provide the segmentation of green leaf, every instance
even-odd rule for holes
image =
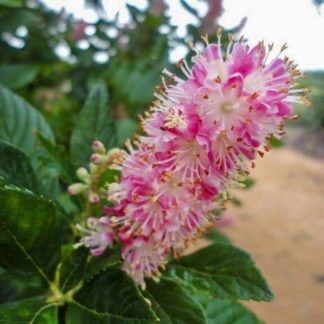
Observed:
[[[213,230],[209,232],[204,236],[207,238],[207,239],[213,242],[218,243],[228,244],[232,244],[232,243],[228,237],[224,234],[217,230]]]
[[[37,196],[26,190],[21,190],[14,187],[6,186],[0,189],[0,228],[1,232],[0,241],[0,266],[6,269],[17,272],[31,272],[39,275],[49,283],[53,275],[59,260],[61,235],[60,222],[54,204],[42,197]]]
[[[29,159],[22,151],[10,144],[0,141],[0,157],[1,155],[0,164],[0,175],[9,182],[14,184],[20,187],[24,187],[32,190],[37,191],[38,187],[37,184],[37,180]]]
[[[200,303],[203,306],[205,315],[207,319],[207,324],[260,324],[262,323],[253,312],[236,301],[234,300],[228,300],[212,299],[200,296],[194,296],[194,299]]]
[[[73,249],[70,254],[63,263],[60,272],[60,288],[62,292],[67,292],[76,286],[82,279],[86,269],[89,254],[89,250],[85,248],[78,248],[77,250]]]
[[[38,146],[35,152],[32,156],[32,163],[34,170],[37,170],[36,176],[39,184],[40,184],[42,194],[55,200],[59,199],[61,191],[60,183],[59,182],[60,174],[57,165],[53,160],[46,150],[42,147]]]
[[[284,144],[283,140],[273,137],[268,141],[270,145],[271,146],[275,148],[280,148],[286,145]]]
[[[48,290],[41,278],[37,276],[31,276],[27,274],[23,276],[18,276],[14,275],[10,272],[0,267],[0,304],[8,302],[15,300],[25,299],[31,296],[36,296],[42,294]]]
[[[44,306],[40,309],[38,311],[34,316],[33,320],[28,324],[45,324],[43,323],[50,324],[59,324],[59,306],[55,304],[49,304]]]
[[[42,295],[41,297],[35,297],[7,303],[0,305],[0,323],[8,323],[15,324],[13,323],[30,324],[54,324],[58,323],[58,306],[54,304],[45,305],[45,299]]]
[[[6,185],[10,185],[9,184],[0,174],[0,188],[2,188]]]
[[[114,249],[107,249],[104,254],[100,256],[91,258],[90,262],[88,264],[84,275],[84,279],[87,280],[93,279],[100,272],[102,272],[108,269],[118,265],[121,263],[121,252],[119,248],[117,247],[112,248]]]
[[[33,81],[36,77],[39,69],[35,66],[29,65],[17,64],[15,65],[4,65],[0,66],[0,83],[9,88],[14,90],[25,86]],[[0,3],[1,5],[1,0]]]
[[[41,133],[52,141],[54,141],[54,137],[50,127],[42,115],[33,107],[23,99],[9,90],[2,86],[0,86],[0,139],[1,139],[14,145],[28,154],[32,153],[35,147],[36,142],[36,138],[34,134],[36,130]]]
[[[110,169],[106,169],[100,176],[100,180],[99,178],[98,185],[99,187],[103,186],[108,183],[119,182],[120,176],[121,176],[121,172],[120,170]]]
[[[87,324],[91,323],[102,324],[142,324],[146,323],[149,324],[154,323],[156,318],[154,313],[150,309],[147,303],[134,283],[123,271],[115,269],[111,269],[103,272],[87,283],[84,286],[75,296],[75,303],[69,304],[67,308],[66,317],[66,324]]]
[[[63,261],[60,272],[60,286],[62,291],[66,292],[77,286],[82,280],[88,281],[92,279],[100,273],[121,263],[120,249],[116,248],[112,249],[107,249],[104,254],[100,256],[91,258],[90,255],[89,250],[81,247],[77,249],[73,249],[69,254]]]
[[[23,0],[0,0],[0,5],[3,6],[15,8],[18,7],[22,7],[23,5]]]
[[[147,298],[151,301],[154,310],[160,319],[160,323],[167,324],[184,324],[182,323],[198,324],[207,323],[201,306],[187,295],[178,284],[172,282],[167,280],[161,280],[158,284],[151,280],[147,280],[147,289],[144,293]]]
[[[248,177],[246,178],[242,181],[242,185],[243,183],[245,187],[244,188],[244,189],[248,189],[252,187],[255,183],[255,179],[251,178],[252,177]]]
[[[75,176],[75,170],[69,158],[69,156],[64,147],[58,145],[54,143],[38,132],[37,137],[41,146],[46,151],[48,159],[48,164],[55,165],[53,166],[57,171],[57,175],[61,176],[63,181],[67,184],[70,184],[77,180]]]
[[[94,140],[101,140],[108,149],[110,147],[116,143],[115,134],[115,130],[112,122],[112,118],[108,106],[108,96],[104,85],[95,85],[93,88],[88,97],[86,102],[79,115],[76,121],[76,124],[71,137],[71,152],[72,158],[76,164],[86,166],[89,162],[90,156],[92,152],[91,145]]]
[[[234,246],[220,243],[215,243],[192,254],[171,263],[168,268],[168,277],[188,288],[193,291],[205,293],[211,296],[216,296],[220,298],[232,297],[247,300],[251,299],[259,301],[270,301],[273,297],[271,291],[262,275],[255,265],[251,257],[245,252]]]
[[[138,125],[134,120],[130,119],[123,119],[116,122],[117,138],[118,142],[117,144],[118,146],[122,146],[127,138],[132,138],[132,137],[137,130],[138,132]]]
[[[142,113],[144,108],[148,106],[153,99],[154,88],[160,81],[161,70],[168,64],[168,55],[166,50],[165,52],[166,40],[162,40],[161,47],[157,49],[155,54],[158,58],[152,66],[152,59],[147,55],[142,55],[140,59],[132,60],[118,59],[111,62],[111,65],[108,76],[110,86],[113,87],[113,91],[114,100],[120,103],[127,103],[127,109],[125,104],[120,104],[118,108],[123,112],[128,110],[134,118],[138,112]]]
[[[242,202],[239,198],[235,197],[232,197],[231,202],[234,206],[239,206],[237,207],[242,206],[243,203]]]

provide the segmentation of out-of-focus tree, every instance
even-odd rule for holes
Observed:
[[[92,8],[97,14],[97,21],[91,23],[76,19],[72,14],[63,10],[57,12],[47,7],[45,3],[37,0],[0,0],[0,81],[14,89],[37,107],[42,110],[53,127],[60,142],[67,145],[71,127],[89,89],[93,84],[103,81],[109,89],[110,105],[113,109],[115,118],[127,137],[136,128],[133,118],[149,106],[153,99],[154,87],[160,83],[160,73],[163,68],[170,65],[169,55],[172,48],[188,41],[177,36],[177,27],[172,25],[167,14],[168,2],[163,0],[149,0],[147,9],[141,10],[129,4],[126,5],[130,18],[126,24],[121,24],[118,15],[109,20],[104,10],[103,2],[99,0],[87,0],[85,5]],[[180,0],[184,11],[188,11],[198,19],[198,25],[188,24],[187,29],[188,35],[194,39],[199,40],[202,33],[210,34],[210,39],[215,40],[218,20],[223,11],[221,0],[205,0],[208,7],[207,13],[203,16],[185,0]],[[236,31],[243,26],[244,20],[231,31]],[[20,78],[15,77],[19,74]]]

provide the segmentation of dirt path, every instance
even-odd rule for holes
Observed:
[[[324,160],[311,158],[288,148],[281,148],[273,151],[258,161],[257,166],[253,173],[256,184],[250,190],[237,193],[239,198],[245,203],[240,208],[230,207],[228,212],[235,215],[236,219],[233,225],[224,229],[233,241],[253,255],[259,267],[264,273],[275,295],[275,299],[271,304],[248,302],[247,305],[255,311],[267,324],[324,324]]]

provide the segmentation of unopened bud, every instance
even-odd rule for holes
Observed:
[[[107,154],[107,160],[110,161],[114,161],[119,159],[124,158],[125,154],[125,151],[121,149],[117,148],[112,148],[114,149],[109,150]]]
[[[91,162],[97,165],[101,164],[105,162],[106,162],[106,156],[99,154],[95,153],[91,155]]]
[[[90,163],[89,166],[90,172],[91,174],[95,173],[98,167],[96,164],[92,163]]]
[[[106,150],[105,147],[102,142],[101,142],[97,140],[92,143],[92,148],[95,153],[104,154],[105,154]]]
[[[93,192],[91,192],[90,191],[89,196],[88,198],[90,203],[95,204],[99,203],[100,202],[100,198],[99,195]]]
[[[80,183],[76,183],[71,185],[68,187],[68,192],[72,195],[76,195],[81,193],[85,191],[86,189],[87,191],[88,186],[86,184]]]
[[[88,171],[83,167],[81,167],[77,169],[76,173],[79,179],[83,181],[86,181],[89,175]]]

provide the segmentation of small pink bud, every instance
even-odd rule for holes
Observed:
[[[95,153],[104,154],[106,151],[105,147],[102,142],[101,142],[97,140],[92,143],[92,148]]]
[[[106,160],[105,156],[95,153],[91,155],[91,162],[98,165],[99,164],[101,164],[106,161]]]
[[[87,191],[88,186],[82,183],[77,183],[70,185],[68,188],[68,192],[72,195],[76,195],[81,193],[85,191],[86,189]]]
[[[91,192],[90,193],[88,198],[90,203],[95,204],[99,203],[100,202],[100,198],[98,194]]]
[[[91,252],[92,255],[95,256],[99,256],[103,254],[104,250],[99,248],[95,248],[97,249],[92,249]]]

